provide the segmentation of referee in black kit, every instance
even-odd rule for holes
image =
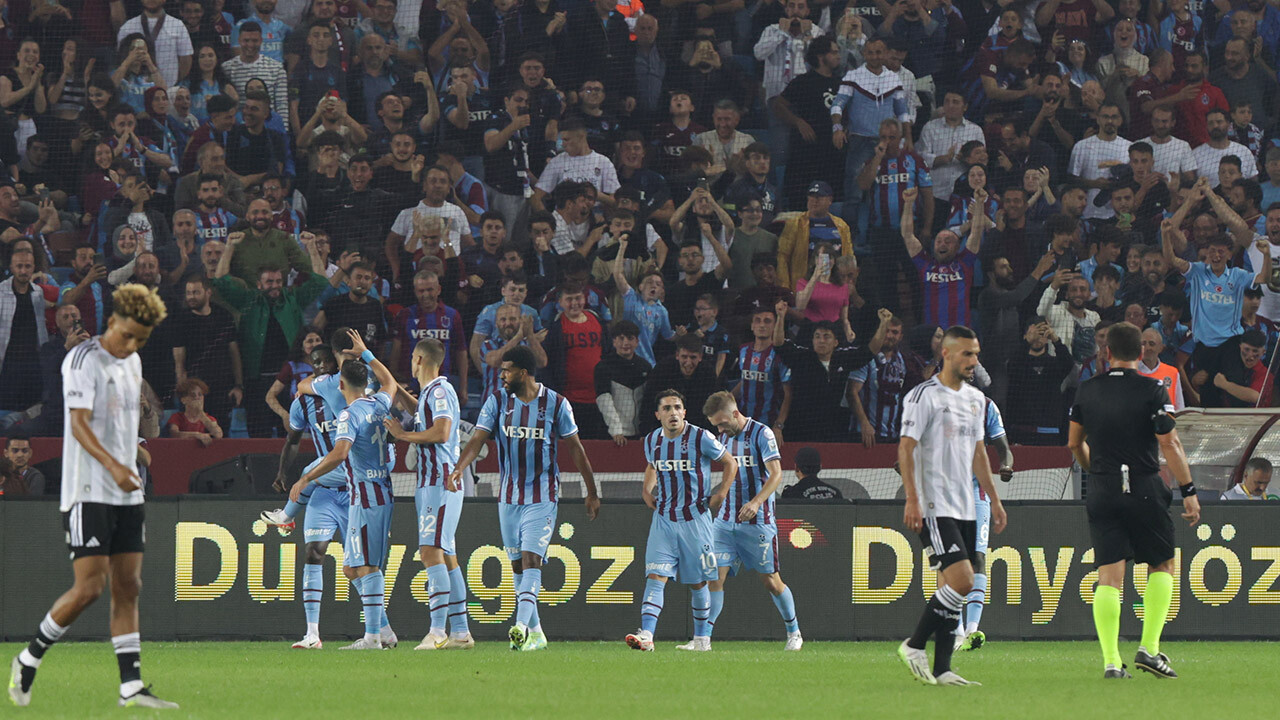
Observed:
[[[1075,458],[1090,478],[1086,506],[1099,576],[1093,602],[1093,616],[1104,659],[1106,680],[1130,678],[1117,647],[1126,559],[1150,566],[1143,602],[1143,632],[1134,665],[1161,678],[1177,678],[1166,655],[1160,652],[1159,639],[1169,611],[1173,589],[1174,527],[1168,508],[1173,496],[1160,475],[1159,446],[1180,488],[1185,519],[1193,526],[1199,521],[1200,509],[1187,460],[1177,434],[1167,391],[1154,379],[1140,375],[1136,370],[1141,351],[1141,332],[1131,323],[1118,323],[1107,331],[1111,371],[1082,383],[1072,409],[1068,444]]]

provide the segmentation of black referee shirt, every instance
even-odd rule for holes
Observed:
[[[1122,465],[1127,465],[1131,476],[1136,478],[1158,474],[1160,467],[1156,426],[1158,419],[1164,427],[1173,428],[1173,419],[1166,416],[1173,411],[1167,391],[1155,379],[1141,375],[1133,369],[1115,369],[1095,377],[1081,384],[1071,413],[1071,421],[1083,426],[1090,449],[1090,475],[1120,476]]]

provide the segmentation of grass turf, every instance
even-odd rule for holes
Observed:
[[[985,683],[982,688],[934,688],[915,684],[896,656],[894,643],[808,643],[800,653],[782,653],[782,643],[717,643],[711,654],[676,652],[674,642],[661,642],[656,653],[630,651],[623,643],[557,643],[538,653],[512,653],[504,643],[486,642],[469,652],[413,652],[408,638],[394,651],[346,653],[335,640],[318,652],[291,651],[286,643],[144,643],[144,678],[160,696],[183,706],[164,717],[223,718],[427,717],[607,717],[819,717],[1078,718],[1137,712],[1149,717],[1262,717],[1275,711],[1247,668],[1268,667],[1275,655],[1269,643],[1168,643],[1165,647],[1181,677],[1170,682],[1136,671],[1132,681],[1103,681],[1096,644],[1083,642],[995,642],[974,653],[957,653],[955,667],[963,676]],[[125,711],[114,706],[118,675],[108,643],[66,643],[50,651],[34,686],[31,706],[21,711],[3,700],[5,718],[69,718],[153,716],[157,711]],[[21,644],[0,645],[4,671]],[[1132,654],[1136,644],[1122,643],[1122,653]]]

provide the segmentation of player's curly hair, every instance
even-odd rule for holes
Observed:
[[[167,317],[167,310],[157,291],[140,284],[131,283],[120,286],[113,294],[112,298],[114,306],[113,313],[118,316],[132,319],[144,326],[155,327]]]

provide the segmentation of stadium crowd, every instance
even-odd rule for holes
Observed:
[[[1074,386],[1104,370],[1107,326],[1124,320],[1143,327],[1143,370],[1163,380],[1175,406],[1271,406],[1280,281],[1271,259],[1280,247],[1280,8],[1263,0],[849,0],[474,0],[0,0],[0,155],[7,170],[0,200],[0,434],[18,438],[62,433],[61,363],[69,349],[104,330],[113,286],[132,281],[160,289],[171,311],[143,351],[145,436],[191,437],[206,445],[226,436],[283,437],[296,384],[311,374],[310,351],[351,326],[405,383],[416,340],[435,336],[450,349],[444,369],[471,417],[497,385],[502,352],[526,344],[545,367],[538,378],[572,400],[583,437],[625,443],[654,428],[654,393],[674,386],[696,411],[713,391],[733,388],[745,413],[771,425],[782,441],[896,443],[903,395],[937,371],[944,328],[971,324],[983,343],[978,385],[1000,405],[1014,443],[1061,446]]]

